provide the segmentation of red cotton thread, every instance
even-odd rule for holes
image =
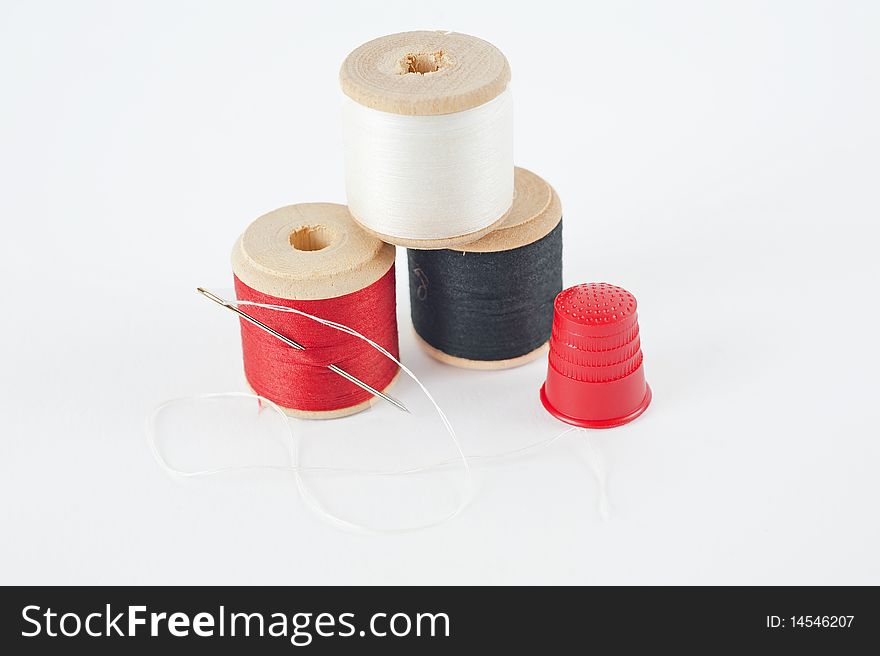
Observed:
[[[245,312],[306,347],[305,352],[295,349],[246,321],[240,320],[245,376],[256,393],[284,407],[305,411],[330,411],[354,406],[372,398],[371,394],[325,367],[332,363],[380,391],[388,387],[398,373],[398,365],[361,339],[297,314],[244,305]],[[399,354],[396,316],[395,269],[393,265],[383,276],[363,289],[333,298],[313,300],[294,300],[275,297],[253,289],[234,276],[236,295],[239,300],[289,307],[347,326],[376,342],[397,358]]]

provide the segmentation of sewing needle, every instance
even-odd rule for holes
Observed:
[[[245,320],[271,335],[289,346],[298,350],[306,350],[305,346],[285,336],[258,320],[244,312],[234,305],[199,286],[198,292],[216,303],[232,311]],[[390,403],[402,411],[409,413],[408,408],[399,401],[389,395],[375,389],[334,364],[328,364],[327,368],[368,392]]]

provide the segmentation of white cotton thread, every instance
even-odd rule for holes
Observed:
[[[317,471],[331,472],[336,471],[383,476],[426,471],[431,468],[418,468],[401,472],[361,471],[328,467],[306,468],[298,465],[298,441],[285,414],[277,404],[261,396],[242,393],[227,393],[203,395],[197,398],[215,398],[221,396],[252,397],[269,406],[284,419],[290,436],[288,446],[291,462],[290,466],[260,465],[232,466],[207,470],[187,471],[172,467],[163,456],[156,442],[156,419],[161,411],[174,401],[167,401],[154,410],[147,422],[147,436],[151,452],[162,468],[172,475],[188,477],[196,477],[249,469],[264,469],[289,471],[294,474],[298,490],[309,509],[326,521],[340,528],[356,532],[375,533],[399,533],[415,531],[444,523],[458,515],[469,503],[473,495],[473,483],[468,460],[462,449],[452,425],[439,405],[427,389],[411,371],[382,346],[350,327],[290,307],[244,301],[229,301],[235,305],[260,307],[276,311],[294,313],[350,335],[359,338],[397,364],[403,372],[417,384],[433,406],[450,437],[459,457],[451,462],[460,462],[463,468],[464,482],[459,498],[459,503],[450,513],[438,519],[416,525],[397,528],[377,528],[349,521],[329,511],[309,490],[301,476],[302,472]]]
[[[470,463],[474,461],[489,462],[522,456],[548,447],[572,432],[586,432],[573,427],[568,428],[552,437],[508,451],[468,456],[461,452],[462,459],[449,459],[421,466],[399,469],[385,470],[316,465],[304,466],[298,464],[298,443],[290,419],[278,405],[266,398],[252,393],[240,392],[220,392],[173,399],[164,402],[154,409],[147,422],[147,439],[150,450],[158,464],[170,475],[185,478],[197,478],[251,470],[262,470],[294,473],[298,491],[311,512],[332,525],[353,532],[371,534],[389,534],[414,532],[443,524],[457,516],[471,502],[473,491]],[[289,439],[287,443],[290,464],[283,465],[263,464],[233,465],[197,470],[185,470],[172,466],[166,459],[157,443],[156,421],[163,410],[175,403],[197,399],[216,399],[221,398],[250,398],[272,409],[282,420],[287,430]],[[449,513],[435,520],[412,526],[389,528],[376,528],[350,521],[331,512],[309,490],[300,474],[344,474],[387,477],[413,475],[441,469],[461,463],[464,463],[467,479],[465,492],[461,495],[459,504]],[[604,489],[604,475],[600,476],[593,467],[592,461],[590,465],[596,475],[600,488],[600,513],[605,521],[609,519]]]
[[[345,154],[345,173],[348,204],[353,216],[366,227],[380,234],[403,239],[429,240],[453,238],[482,230],[501,219],[511,207],[514,190],[513,138],[513,104],[509,88],[485,104],[458,113],[423,116],[402,115],[370,109],[347,97],[343,106],[343,134]]]
[[[236,392],[213,393],[169,400],[156,407],[147,420],[146,433],[149,448],[157,463],[170,475],[186,478],[195,478],[249,470],[267,470],[293,473],[299,493],[309,510],[328,523],[344,530],[369,534],[396,534],[413,532],[440,525],[458,516],[473,498],[472,461],[492,461],[515,457],[548,447],[571,433],[584,434],[589,454],[588,463],[597,481],[599,496],[599,511],[603,520],[610,520],[610,508],[607,497],[606,474],[607,468],[601,454],[592,442],[588,431],[570,426],[554,436],[519,448],[492,454],[466,455],[447,416],[428,390],[415,374],[384,348],[355,330],[342,324],[324,319],[290,307],[244,301],[229,301],[236,305],[259,307],[282,312],[291,312],[359,338],[398,364],[403,372],[417,384],[433,406],[453,442],[458,457],[426,465],[402,469],[384,470],[326,466],[300,466],[298,455],[299,444],[289,418],[279,406],[267,398],[252,393]],[[171,465],[163,455],[157,443],[156,420],[163,410],[176,402],[198,399],[224,398],[251,398],[272,409],[283,421],[289,436],[287,444],[291,464],[283,465],[260,464],[252,465],[234,465],[198,470],[182,470]],[[309,489],[302,477],[303,473],[334,473],[388,477],[419,474],[459,464],[463,467],[464,481],[458,503],[452,511],[442,517],[419,524],[392,528],[378,528],[353,522],[331,512]]]
[[[606,522],[611,520],[611,508],[608,497],[607,486],[607,474],[608,468],[604,457],[593,435],[587,429],[577,428],[578,432],[583,434],[587,449],[587,460],[591,470],[595,477],[598,491],[598,509],[601,519]]]

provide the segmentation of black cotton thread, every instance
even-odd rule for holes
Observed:
[[[534,243],[507,251],[487,253],[446,250],[408,250],[409,282],[412,321],[419,336],[430,345],[446,354],[470,360],[487,361],[503,360],[522,356],[536,349],[549,339],[552,327],[554,298],[562,289],[562,221],[550,233]]]

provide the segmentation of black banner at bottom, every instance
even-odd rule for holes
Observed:
[[[385,653],[444,653],[467,646],[541,653],[602,648],[628,651],[649,647],[704,651],[735,647],[845,649],[876,644],[880,609],[875,588],[807,587],[779,588],[714,587],[620,588],[496,587],[492,588],[352,587],[5,587],[2,593],[0,646],[7,653],[57,653],[86,648],[90,654],[117,654],[130,647],[161,649],[162,654],[193,653],[193,649],[224,653],[332,653],[380,649]]]

